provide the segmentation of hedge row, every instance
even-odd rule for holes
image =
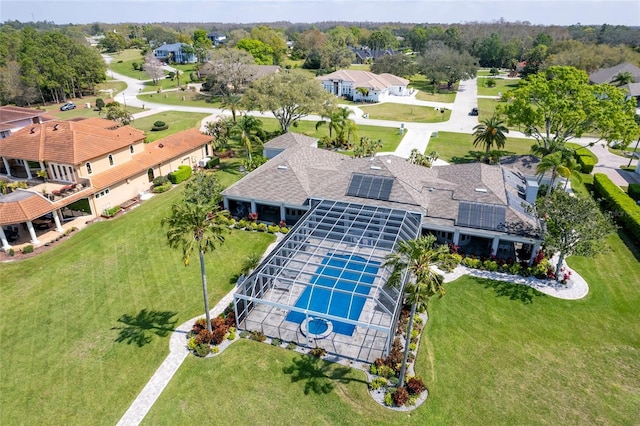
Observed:
[[[596,194],[604,199],[605,207],[614,212],[617,222],[631,234],[636,240],[640,241],[640,208],[633,199],[626,194],[616,185],[609,179],[607,175],[597,172],[594,176],[594,186]]]
[[[580,172],[583,173],[588,174],[592,173],[593,170],[596,163],[591,155],[579,155],[578,150],[576,153],[576,160],[581,167]]]
[[[190,178],[192,174],[192,167],[185,165],[178,166],[178,170],[172,172],[167,176],[170,181],[174,184],[178,184]]]
[[[628,188],[628,193],[631,198],[636,201],[640,201],[640,184],[631,183]]]

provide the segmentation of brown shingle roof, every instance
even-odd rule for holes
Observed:
[[[77,165],[125,147],[144,138],[144,132],[128,126],[114,127],[114,121],[95,118],[78,121],[53,121],[26,127],[16,132],[9,137],[0,141],[0,156],[10,157],[38,161],[52,161],[61,163]]]

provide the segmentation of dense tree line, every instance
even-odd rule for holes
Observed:
[[[96,85],[106,79],[106,66],[98,51],[59,30],[40,32],[28,26],[18,30],[5,26],[0,29],[0,100],[1,104],[12,103],[19,105],[28,105],[34,102],[64,102],[69,97],[79,97],[87,93],[93,93]]]

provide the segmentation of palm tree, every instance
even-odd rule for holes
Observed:
[[[356,131],[357,127],[355,122],[349,118],[354,112],[347,107],[338,107],[327,113],[322,116],[323,120],[316,123],[316,130],[323,125],[329,125],[329,137],[332,141],[336,141],[339,146],[347,145],[350,139],[353,138],[357,139]],[[336,136],[334,140],[333,133],[335,130]]]
[[[635,82],[635,78],[634,77],[630,72],[626,71],[627,72],[621,72],[616,75],[611,81],[611,85],[612,84],[616,86],[621,86]]]
[[[233,132],[237,134],[240,137],[241,141],[247,152],[247,156],[250,164],[252,160],[253,142],[262,143],[261,139],[253,133],[261,129],[262,125],[262,121],[252,116],[246,114],[233,126]]]
[[[392,267],[392,272],[388,280],[388,285],[398,288],[402,288],[403,283],[406,282],[403,291],[406,301],[412,304],[407,330],[403,358],[398,382],[400,386],[404,386],[404,379],[414,317],[416,311],[422,311],[426,308],[428,300],[436,294],[442,296],[446,293],[443,284],[443,277],[431,268],[438,263],[438,256],[448,249],[445,245],[434,249],[435,236],[429,235],[413,240],[403,241],[399,243],[396,251],[388,255],[384,265]]]
[[[241,111],[242,105],[242,96],[233,93],[227,96],[223,96],[221,103],[222,108],[230,110],[232,115],[232,119],[233,123],[236,123],[237,112]]]
[[[536,174],[540,175],[540,181],[546,172],[551,171],[550,192],[554,190],[556,178],[559,176],[567,178],[571,175],[571,170],[567,166],[567,157],[564,156],[562,151],[556,151],[555,153],[549,154],[543,157],[536,167]]]
[[[509,132],[508,128],[502,124],[505,123],[494,115],[487,119],[481,121],[481,123],[475,126],[473,134],[475,136],[473,144],[475,146],[480,145],[484,145],[486,149],[485,158],[485,162],[488,162],[490,152],[494,145],[496,148],[500,149],[505,146],[506,138],[505,133]]]
[[[167,237],[169,245],[173,249],[178,248],[182,249],[184,266],[188,266],[193,252],[198,251],[199,255],[207,330],[212,332],[208,301],[207,285],[204,258],[204,254],[211,251],[224,242],[223,232],[227,231],[227,227],[221,224],[221,219],[226,216],[226,211],[219,210],[216,205],[202,203],[183,202],[172,204],[171,215],[162,219],[162,225],[168,225]]]

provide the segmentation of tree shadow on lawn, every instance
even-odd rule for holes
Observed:
[[[123,314],[117,321],[125,325],[112,327],[112,330],[119,330],[118,337],[114,340],[119,343],[136,344],[139,348],[151,342],[153,334],[160,337],[165,337],[170,333],[174,331],[177,320],[175,317],[178,313],[167,311],[150,311],[143,309],[137,315]]]
[[[483,161],[487,151],[482,151],[470,150],[467,154],[462,157],[458,156],[453,156],[450,163],[457,164],[470,163]],[[517,154],[515,152],[498,150],[491,150],[490,158],[492,154],[497,154],[499,158],[500,158]]]
[[[307,395],[311,392],[318,394],[327,394],[333,391],[336,382],[345,384],[354,381],[365,383],[363,380],[347,377],[351,370],[350,368],[322,360],[314,356],[308,355],[303,355],[293,360],[291,365],[283,368],[283,373],[291,375],[291,382],[306,381],[304,390],[304,394]]]
[[[546,295],[526,285],[481,278],[477,278],[477,282],[481,284],[486,288],[490,288],[494,290],[496,294],[496,297],[508,297],[510,300],[519,301],[525,304],[532,304],[534,300],[534,297],[546,297]]]

